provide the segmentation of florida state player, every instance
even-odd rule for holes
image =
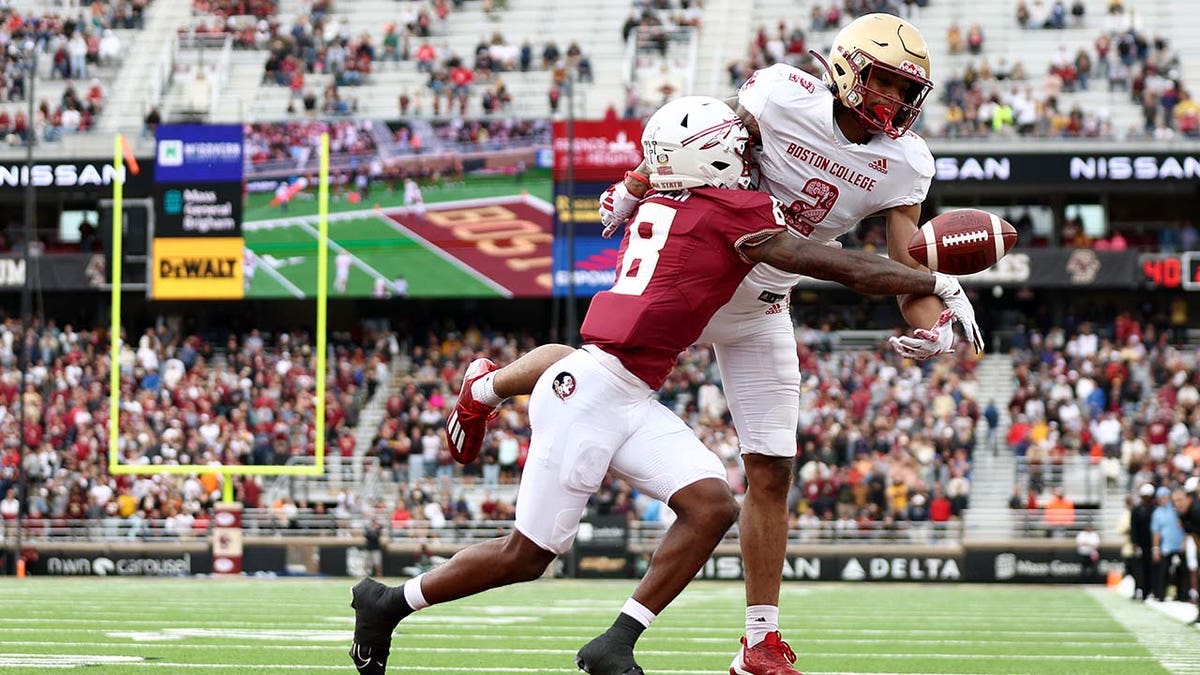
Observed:
[[[530,402],[531,444],[518,495],[515,532],[462,550],[443,566],[392,589],[367,578],[354,587],[352,606],[356,608],[355,643],[350,653],[360,673],[384,673],[393,627],[412,611],[540,576],[556,556],[570,549],[589,498],[610,470],[641,492],[667,503],[678,515],[652,559],[650,567],[612,626],[580,650],[575,663],[586,672],[619,675],[642,673],[632,654],[638,636],[693,578],[739,513],[720,462],[677,416],[653,398],[683,349],[696,341],[714,313],[731,298],[741,281],[758,262],[847,284],[860,292],[880,294],[936,294],[946,298],[964,317],[974,316],[956,279],[931,275],[862,251],[839,252],[790,233],[780,204],[762,192],[735,190],[746,174],[743,157],[750,136],[733,110],[719,100],[692,96],[665,105],[649,120],[642,139],[645,155],[655,159],[649,179],[658,191],[639,206],[621,244],[616,283],[593,299],[581,330],[584,346],[547,368],[534,387]]]

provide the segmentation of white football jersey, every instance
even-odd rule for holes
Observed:
[[[834,96],[822,81],[794,67],[778,64],[755,72],[740,89],[737,100],[758,121],[762,147],[755,152],[759,170],[758,187],[782,202],[791,233],[828,244],[871,215],[896,206],[919,204],[925,200],[934,171],[934,160],[923,138],[910,131],[895,140],[881,133],[865,144],[856,144],[844,138],[833,117]],[[738,309],[760,312],[771,305],[760,299],[764,292],[786,295],[800,277],[760,263],[752,270],[730,302],[748,303]]]

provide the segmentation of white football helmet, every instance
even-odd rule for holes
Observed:
[[[746,155],[750,137],[738,115],[725,103],[712,97],[690,96],[674,100],[661,107],[647,122],[642,137],[644,157],[649,167],[649,180],[653,189],[665,191],[708,186],[728,189],[749,187],[750,178]]]

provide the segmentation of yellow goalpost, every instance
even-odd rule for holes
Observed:
[[[315,442],[314,465],[134,465],[121,463],[119,453],[120,377],[119,355],[120,351],[123,229],[122,224],[124,138],[119,134],[115,137],[113,163],[117,179],[112,181],[113,222],[110,324],[110,373],[108,457],[110,474],[200,474],[215,473],[223,475],[223,501],[233,502],[231,477],[236,475],[295,476],[312,476],[324,474],[326,443],[324,431],[326,407],[325,399],[327,368],[326,358],[327,334],[329,136],[327,132],[321,135],[319,167],[318,206],[318,244],[315,397]]]

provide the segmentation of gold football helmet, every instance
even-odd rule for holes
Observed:
[[[875,13],[862,16],[841,29],[834,39],[828,62],[824,63],[826,70],[826,80],[835,90],[836,95],[845,106],[856,112],[873,132],[882,132],[893,138],[903,135],[915,122],[925,98],[931,89],[929,53],[924,39],[917,28],[906,20],[889,14]],[[872,87],[872,79],[882,72],[892,73],[910,83],[900,99],[884,94]]]

